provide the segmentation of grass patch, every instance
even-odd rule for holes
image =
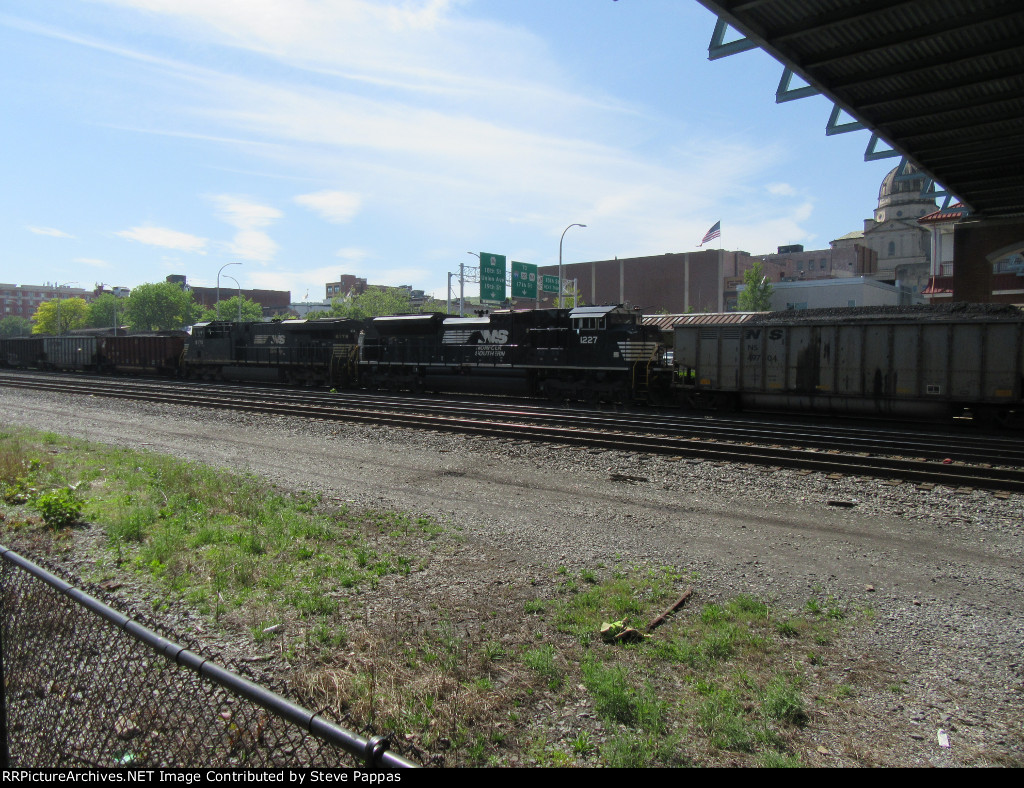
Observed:
[[[0,489],[5,503],[38,511],[46,527],[57,532],[83,520],[103,530],[112,565],[148,577],[167,593],[195,604],[202,612],[218,617],[227,613],[262,620],[256,611],[275,608],[274,619],[307,621],[311,632],[341,631],[335,620],[354,590],[374,587],[384,576],[410,574],[418,562],[394,550],[394,541],[369,545],[365,533],[399,532],[405,541],[435,539],[441,530],[428,519],[390,513],[352,514],[346,510],[326,512],[318,495],[306,492],[285,493],[255,476],[228,472],[159,455],[85,443],[63,437],[11,429],[0,436]],[[317,633],[308,642],[331,644],[336,638]]]
[[[780,610],[752,594],[701,603],[700,594],[648,637],[631,644],[602,642],[601,623],[624,620],[641,632],[694,580],[673,567],[632,566],[618,557],[582,571],[559,564],[531,574],[535,581],[503,584],[491,594],[468,571],[451,597],[402,588],[436,557],[458,555],[461,538],[429,518],[392,511],[359,512],[332,507],[313,492],[286,492],[252,475],[234,474],[154,455],[79,442],[58,436],[9,430],[0,434],[0,530],[7,545],[36,544],[44,552],[70,549],[82,522],[102,531],[103,554],[91,557],[95,581],[126,574],[148,584],[155,611],[177,599],[250,643],[252,652],[282,659],[303,704],[387,733],[453,765],[521,765],[525,757],[550,766],[802,765],[791,744],[809,720],[804,669],[825,664],[839,632],[856,624],[859,614],[832,597],[809,600],[804,610]],[[53,508],[68,516],[50,518],[34,503],[48,496],[80,503]],[[842,684],[814,702],[843,704],[856,693]]]

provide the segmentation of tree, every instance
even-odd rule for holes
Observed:
[[[180,285],[169,282],[142,284],[132,290],[131,294],[126,300],[126,309],[125,320],[132,331],[145,331],[181,329],[197,320],[200,310],[191,293],[183,289]]]
[[[761,261],[756,261],[744,274],[744,289],[738,294],[738,311],[770,311],[773,288],[764,272]]]
[[[19,316],[9,316],[0,320],[0,337],[15,337],[26,336],[32,333],[32,324],[30,320]]]
[[[88,311],[87,326],[94,328],[113,328],[125,322],[126,300],[111,293],[104,293],[89,304]]]
[[[253,322],[260,321],[263,316],[262,305],[243,296],[236,295],[219,302],[219,318],[217,306],[205,308],[198,322],[207,322],[216,320],[239,321],[239,310],[241,314],[241,322]]]
[[[372,317],[394,315],[415,312],[411,304],[409,292],[401,288],[383,288],[373,287],[360,294],[354,296],[334,299],[328,316],[345,318],[362,319]]]
[[[41,303],[32,317],[33,324],[32,333],[43,334],[62,335],[73,329],[83,328],[87,325],[88,311],[88,305],[82,297],[74,297],[65,299],[52,299]]]

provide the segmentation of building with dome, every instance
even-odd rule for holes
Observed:
[[[923,191],[928,181],[913,164],[908,163],[892,169],[882,181],[879,191],[878,203],[872,218],[865,219],[863,230],[852,232],[833,241],[831,245],[834,249],[857,245],[874,250],[877,255],[877,273],[880,278],[892,278],[903,288],[918,296],[928,284],[931,268],[930,231],[917,220],[936,211],[936,200]]]

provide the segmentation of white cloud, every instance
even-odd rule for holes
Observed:
[[[360,262],[369,257],[369,252],[365,249],[354,247],[348,247],[337,250],[336,256],[350,262]]]
[[[236,256],[248,260],[265,263],[273,260],[279,248],[278,244],[271,239],[266,233],[258,230],[243,230],[236,234],[231,242],[227,246],[231,253]]]
[[[263,229],[282,217],[283,213],[274,207],[258,203],[245,198],[231,195],[219,195],[212,198],[215,204],[218,218],[239,230],[226,246],[232,255],[248,260],[265,263],[272,261],[280,247]]]
[[[325,190],[318,192],[300,195],[293,198],[296,203],[316,213],[326,220],[333,223],[342,224],[349,222],[361,208],[361,199],[359,195],[351,192]]]
[[[74,258],[73,262],[79,263],[97,268],[106,269],[111,268],[111,264],[105,260],[94,258],[81,258]]]
[[[45,236],[63,238],[73,238],[74,236],[55,228],[32,226],[28,226],[27,229],[32,233]]]
[[[205,254],[207,239],[189,234],[165,228],[149,226],[141,226],[122,231],[115,231],[115,235],[130,240],[149,245],[189,252]]]
[[[243,198],[230,195],[219,195],[213,198],[216,205],[218,218],[241,230],[251,230],[267,226],[283,216],[281,211],[271,206],[263,205]]]
[[[767,191],[774,196],[795,196],[796,192],[795,188],[789,184],[779,182],[777,183],[771,183],[766,186]]]

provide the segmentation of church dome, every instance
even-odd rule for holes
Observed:
[[[908,163],[904,169],[905,173],[911,177],[897,177],[897,173],[901,170],[899,166],[890,171],[882,181],[879,191],[879,197],[875,220],[880,221],[895,218],[917,218],[935,210],[935,200],[921,194],[927,185],[927,178],[913,163]]]

